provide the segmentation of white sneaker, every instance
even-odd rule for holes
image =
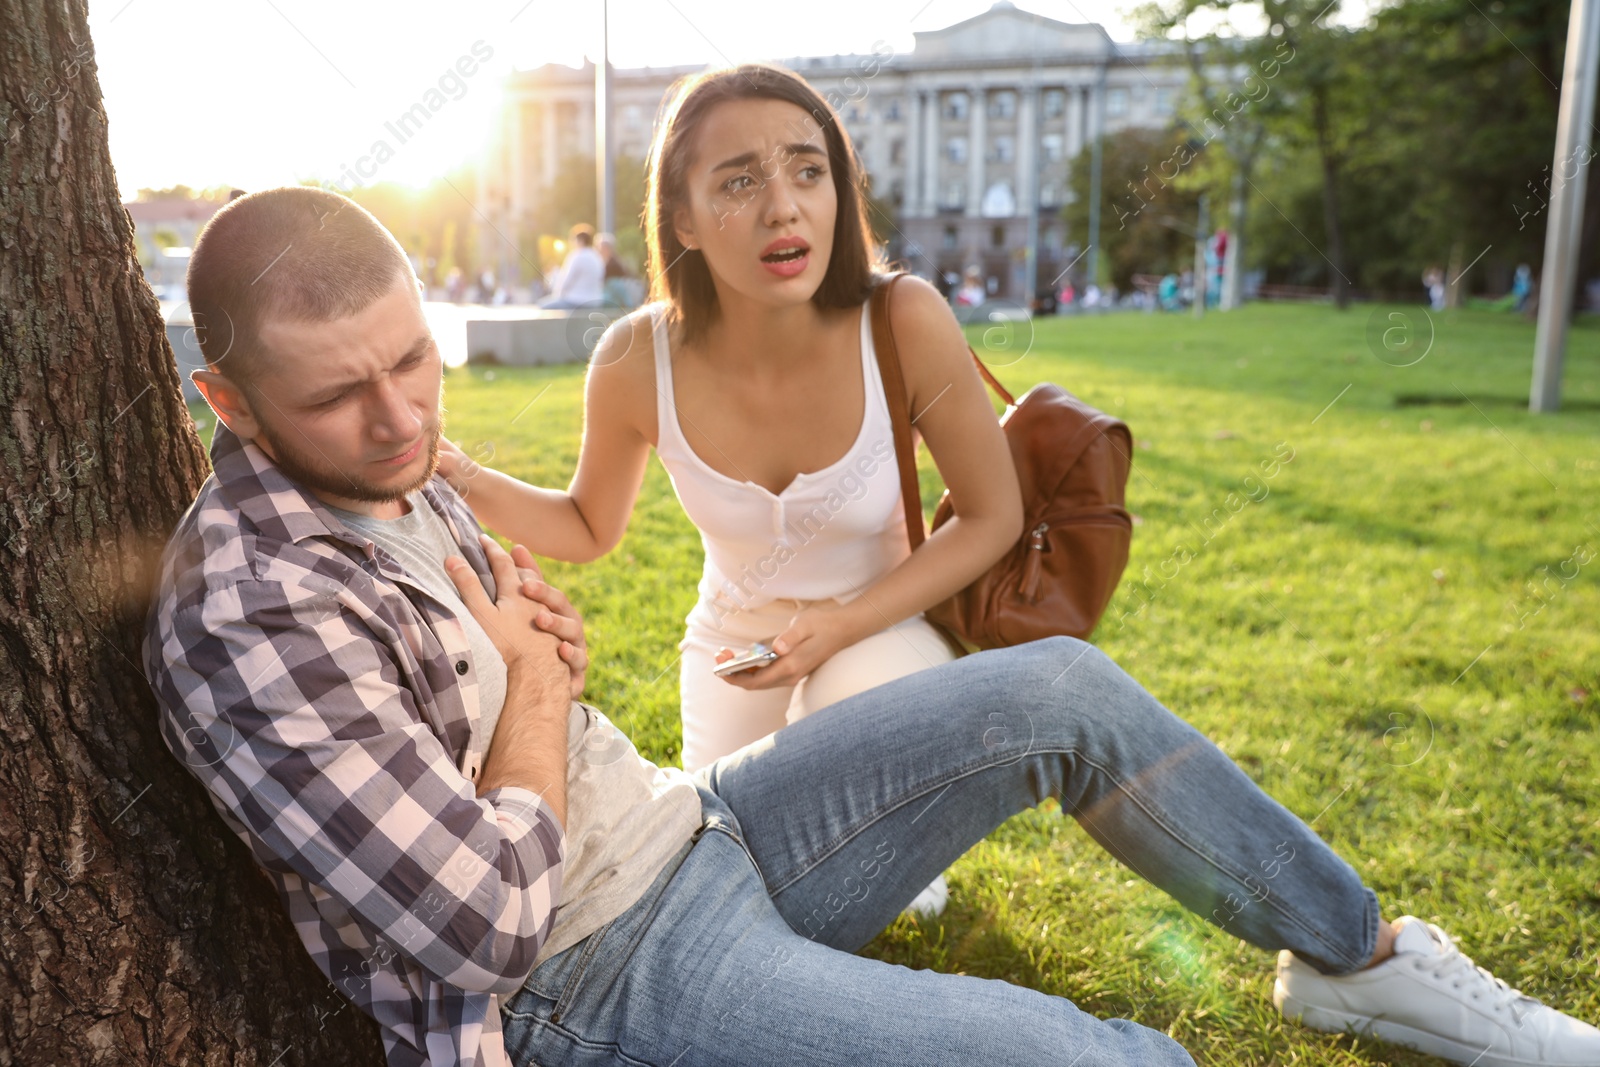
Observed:
[[[918,894],[904,911],[922,920],[932,919],[942,914],[947,904],[949,893],[947,881],[942,873]]]
[[[1472,962],[1439,927],[1407,915],[1399,920],[1393,957],[1374,967],[1341,977],[1325,976],[1287,950],[1280,952],[1273,1001],[1284,1015],[1319,1031],[1360,1033],[1474,1067],[1600,1067],[1600,1030],[1561,1013],[1517,991]]]

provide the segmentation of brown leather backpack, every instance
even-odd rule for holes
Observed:
[[[973,351],[979,373],[1008,406],[1000,421],[1014,459],[1023,497],[1025,520],[1023,539],[969,586],[925,612],[927,618],[967,643],[982,648],[1003,647],[1059,634],[1087,638],[1103,615],[1127,563],[1132,527],[1124,496],[1134,445],[1127,424],[1085,403],[1051,382],[1035,385],[1018,400],[1005,390]],[[873,338],[890,410],[910,544],[913,551],[925,540],[907,393],[888,313],[896,273],[878,285],[870,298]],[[948,489],[937,506],[931,526],[935,531],[955,514]]]

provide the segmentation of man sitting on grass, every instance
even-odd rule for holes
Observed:
[[[480,533],[464,500],[433,471],[441,427],[441,365],[404,251],[366,211],[336,194],[300,186],[251,194],[211,219],[194,250],[187,282],[209,369],[193,375],[217,415],[212,476],[170,540],[144,652],[167,744],[208,789],[218,810],[273,879],[305,945],[334,987],[380,1023],[390,1064],[1077,1064],[1189,1064],[1172,1039],[1126,1020],[1098,1020],[1061,999],[1008,983],[901,968],[853,954],[896,917],[922,886],[1011,815],[1052,797],[1118,860],[1238,937],[1279,954],[1275,1003],[1320,1030],[1359,1030],[1474,1065],[1600,1065],[1600,1032],[1518,993],[1479,968],[1438,928],[1408,916],[1385,922],[1373,891],[1307,827],[1093,646],[1065,637],[967,657],[844,700],[693,775],[647,762],[581,695],[588,658],[580,615],[518,548],[509,555]]]

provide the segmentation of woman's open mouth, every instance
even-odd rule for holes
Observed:
[[[801,273],[809,263],[809,247],[796,238],[775,241],[760,258],[764,267],[773,273],[783,277],[790,277]]]

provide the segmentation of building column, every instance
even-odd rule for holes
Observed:
[[[1085,142],[1085,132],[1084,111],[1086,91],[1082,86],[1067,86],[1065,90],[1065,157],[1070,163],[1083,149]]]
[[[509,164],[507,177],[509,207],[514,218],[520,221],[529,200],[527,156],[528,146],[525,140],[525,131],[530,105],[525,102],[517,102],[512,109],[512,127],[509,133]]]
[[[905,153],[903,157],[904,175],[904,194],[903,215],[907,218],[922,218],[923,203],[921,195],[921,144],[923,133],[923,110],[926,105],[926,92],[920,89],[907,88],[907,113]]]
[[[1017,120],[1016,167],[1017,173],[1016,184],[1018,206],[1023,217],[1031,214],[1038,201],[1037,180],[1037,157],[1039,138],[1037,101],[1038,91],[1035,85],[1026,85],[1019,92]]]
[[[886,197],[889,189],[888,160],[888,137],[883,116],[883,108],[880,104],[871,107],[871,115],[868,125],[868,132],[871,142],[867,159],[862,159],[862,164],[867,167],[873,182],[874,194],[880,197]]]
[[[924,110],[925,125],[922,149],[923,153],[922,196],[924,208],[924,217],[935,217],[938,207],[937,180],[939,172],[939,157],[940,103],[939,92],[935,89],[928,92],[928,105]]]
[[[987,102],[985,90],[981,86],[973,85],[968,88],[969,102],[969,122],[967,184],[965,214],[970,218],[980,217],[986,176],[987,138],[986,133]]]
[[[579,153],[591,159],[594,158],[596,147],[596,112],[595,103],[592,94],[572,100],[578,126]]]
[[[528,209],[531,191],[528,187],[527,146],[525,142],[525,128],[530,104],[519,100],[510,108],[511,124],[508,140],[508,165],[505,175],[505,194],[510,226],[508,236],[512,242],[519,241],[522,228]],[[517,247],[500,248],[498,278],[509,284],[520,285],[523,281]]]
[[[542,144],[541,148],[542,184],[547,190],[556,180],[558,144],[556,121],[556,100],[548,95],[542,105]]]

